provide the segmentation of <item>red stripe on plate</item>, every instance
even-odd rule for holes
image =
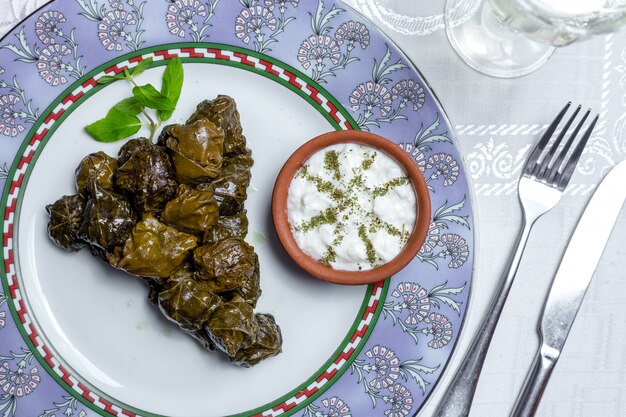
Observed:
[[[112,408],[112,403],[101,397],[98,399],[105,405],[104,410],[109,413],[113,415],[113,416],[117,416],[118,414],[119,413]]]
[[[197,58],[202,58],[204,55],[200,53],[196,52],[194,48],[182,48],[181,51],[188,54],[190,57]],[[167,55],[171,55],[170,56],[169,60],[170,59],[174,57],[174,55],[167,54],[162,56],[166,57]]]
[[[237,52],[235,52],[234,55],[235,56],[241,59],[241,62],[246,65],[253,67],[255,67],[255,63],[249,60],[247,55]]]
[[[273,64],[261,59],[260,62],[260,64],[264,66],[267,72],[275,76],[279,76],[279,73],[274,69]]]
[[[311,93],[311,97],[316,103],[321,104],[322,102],[318,95],[319,91],[312,86],[308,84],[307,83],[306,87]]]
[[[91,393],[89,389],[79,382],[78,385],[79,389],[83,391],[83,393],[81,396],[91,403],[94,403],[94,399],[90,396]]]
[[[231,57],[227,55],[223,55],[221,50],[215,49],[209,49],[207,50],[210,54],[211,53],[215,54],[216,58],[222,60],[230,61],[231,59]]]
[[[32,323],[28,325],[31,333],[30,337],[33,342],[34,346],[38,346],[38,343],[36,339],[38,336],[38,332],[33,323]]]
[[[98,85],[99,84],[95,81],[96,80],[92,78],[86,81],[82,84],[82,87],[86,88],[86,87],[90,86],[94,87]]]
[[[302,86],[299,82],[298,84],[297,78],[294,74],[290,72],[285,70],[284,73],[289,79],[289,83],[294,86],[301,90]]]
[[[69,102],[75,102],[79,100],[84,94],[85,93],[81,91],[75,95],[73,94],[71,94],[64,98],[62,101],[63,104],[67,104]]]
[[[19,300],[18,303],[19,307],[19,311],[17,311],[18,315],[19,318],[22,323],[25,323],[25,319],[24,317],[27,313],[25,310],[25,306],[23,302],[23,300]],[[15,290],[19,289],[19,288],[16,284],[15,289]]]
[[[60,372],[61,370],[62,375],[61,379],[68,385],[71,386],[73,385],[70,379],[69,380],[70,375],[68,371],[61,365],[59,367]]]

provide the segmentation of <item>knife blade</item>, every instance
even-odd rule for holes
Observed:
[[[598,264],[626,199],[626,161],[622,161],[614,167],[599,185],[588,203],[570,240],[555,276],[545,303],[538,329],[541,339],[541,347],[510,417],[528,417],[533,416],[554,366],[566,341]]]
[[[555,277],[544,308],[539,330],[544,344],[554,349],[561,350],[565,342],[603,252],[626,199],[626,161],[623,161],[612,169],[599,186],[588,204],[570,240]]]

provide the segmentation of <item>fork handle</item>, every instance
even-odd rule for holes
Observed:
[[[519,395],[510,417],[530,417],[534,416],[553,370],[559,355],[548,354],[542,347],[538,352],[536,356]]]
[[[516,274],[533,224],[536,218],[529,219],[525,213],[522,229],[518,239],[515,251],[509,262],[507,273],[503,280],[499,290],[492,300],[491,305],[483,321],[452,382],[441,400],[438,408],[433,417],[467,417],[469,414],[481,371],[494,333]]]

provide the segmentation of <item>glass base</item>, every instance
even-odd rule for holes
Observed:
[[[510,78],[522,76],[532,72],[544,65],[554,51],[554,47],[532,41],[520,34],[513,31],[501,23],[488,1],[480,0],[447,0],[445,11],[446,32],[450,42],[456,52],[467,65],[482,73],[493,77],[504,78]],[[459,19],[460,14],[465,14],[465,19]]]

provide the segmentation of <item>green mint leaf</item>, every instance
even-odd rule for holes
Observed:
[[[173,108],[170,110],[159,109],[157,112],[158,118],[162,121],[168,120],[172,115],[181,95],[184,78],[184,72],[182,62],[179,57],[175,57],[170,60],[163,74],[162,94],[167,97],[173,103]]]
[[[117,80],[121,80],[127,78],[123,75],[118,75],[114,76],[103,76],[101,77],[97,80],[99,84],[103,85]]]
[[[86,131],[97,141],[102,142],[114,142],[128,137],[138,132],[143,125],[140,119],[135,115],[127,114],[113,108],[105,118],[97,121],[85,127]]]
[[[138,63],[138,64],[132,71],[132,76],[135,77],[139,75],[149,68],[150,65],[152,64],[153,60],[151,57],[147,57],[149,58],[144,59]]]
[[[170,111],[175,107],[168,97],[162,94],[151,85],[147,84],[148,85],[134,87],[132,91],[135,98],[144,106],[152,109]]]
[[[119,112],[130,115],[135,116],[143,111],[144,107],[135,97],[131,97],[121,101],[114,106],[109,112],[107,116],[115,115],[116,112]]]

